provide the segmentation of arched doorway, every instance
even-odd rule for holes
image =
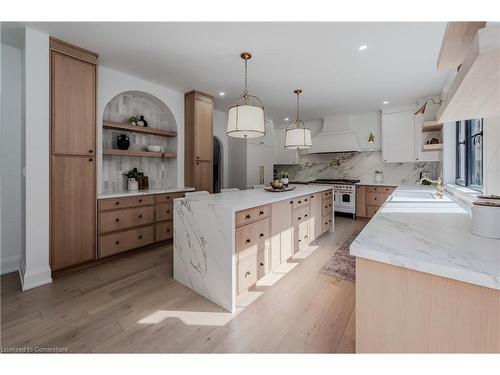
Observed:
[[[222,182],[223,175],[222,177],[223,165],[223,147],[222,143],[218,137],[214,136],[213,139],[213,193],[218,193],[221,191],[223,180]]]

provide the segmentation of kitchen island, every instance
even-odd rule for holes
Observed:
[[[259,279],[277,267],[324,233],[333,227],[333,193],[331,187],[320,186],[296,185],[294,190],[276,193],[258,189],[225,192],[216,194],[193,196],[174,200],[174,278],[178,281],[230,312],[236,312],[236,296],[247,290]]]
[[[500,352],[500,240],[479,237],[471,234],[470,206],[446,193],[443,199],[437,199],[433,188],[409,186],[398,187],[351,245],[350,252],[356,257],[356,352]]]

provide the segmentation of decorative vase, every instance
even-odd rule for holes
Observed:
[[[289,178],[281,178],[281,182],[286,186],[288,186],[289,182]]]
[[[139,118],[138,124],[140,124],[140,126],[147,127],[148,127],[148,124],[146,120],[145,120],[143,115],[140,115],[140,120]]]
[[[129,137],[125,134],[120,134],[117,138],[117,145],[119,149],[124,150],[128,150],[130,143]]]
[[[129,191],[138,191],[138,183],[135,178],[128,178],[127,185],[127,187]]]

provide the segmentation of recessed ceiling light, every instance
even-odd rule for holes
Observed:
[[[383,100],[383,104],[389,104],[389,101],[385,100],[384,102]]]
[[[358,48],[361,52],[362,51],[367,49],[367,45],[366,44],[364,44],[362,45]]]
[[[223,91],[219,92],[219,96],[225,96],[225,92],[221,92]]]
[[[287,117],[283,119],[285,120],[283,121],[289,121],[289,118]]]

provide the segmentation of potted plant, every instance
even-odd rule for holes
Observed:
[[[283,185],[288,186],[289,182],[289,173],[286,171],[281,171],[279,175],[283,184]]]
[[[139,190],[138,181],[139,177],[144,173],[140,172],[139,172],[137,168],[132,168],[134,169],[127,171],[129,172],[122,174],[127,177],[127,187],[129,191],[135,191]]]
[[[138,116],[132,116],[128,118],[128,123],[132,124],[133,125],[137,125],[138,118],[136,117]]]

